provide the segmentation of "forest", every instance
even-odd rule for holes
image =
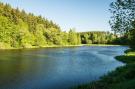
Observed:
[[[50,20],[41,16],[36,16],[32,13],[27,13],[23,10],[19,10],[17,7],[16,9],[12,8],[9,4],[6,4],[0,3],[0,48],[24,48],[39,47],[43,47],[53,45],[70,45],[89,44],[108,44],[117,43],[116,38],[118,39],[117,35],[109,32],[99,32],[101,31],[93,32],[76,32],[75,29],[70,29],[69,32],[62,31],[60,27],[57,24]]]

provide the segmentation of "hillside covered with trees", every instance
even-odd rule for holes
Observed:
[[[77,38],[78,37],[76,33],[72,30],[70,30],[69,34],[65,32],[62,32],[59,26],[51,21],[47,20],[49,19],[44,18],[41,16],[35,16],[31,13],[26,13],[23,9],[22,11],[17,8],[18,9],[14,9],[8,4],[6,4],[0,3],[0,48],[7,47],[16,47],[14,48],[22,47],[26,48],[24,47],[39,46],[54,45],[66,45],[70,44],[74,45],[76,44],[80,44]]]
[[[19,10],[17,7],[16,9],[12,8],[9,4],[6,4],[0,3],[0,48],[24,48],[39,47],[43,47],[53,45],[69,45],[88,44],[101,44],[112,43],[112,41],[117,37],[111,33],[107,32],[86,32],[76,33],[74,29],[70,29],[70,31],[68,32],[61,31],[61,28],[55,23],[41,16],[35,16],[35,15],[31,13],[27,13],[23,10]]]

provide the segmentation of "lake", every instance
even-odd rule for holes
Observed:
[[[71,87],[81,84],[89,83],[90,81],[94,81],[98,79],[102,76],[106,74],[110,71],[115,70],[117,67],[125,65],[124,64],[114,59],[115,56],[123,54],[127,47],[123,46],[82,46],[84,47],[79,47],[59,48],[51,48],[33,49],[13,50],[1,50],[0,53],[0,89],[68,89]]]

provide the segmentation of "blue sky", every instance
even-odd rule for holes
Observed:
[[[34,13],[36,15],[41,15],[44,17],[49,18],[47,19],[52,20],[56,23],[59,24],[63,31],[67,31],[71,28],[76,28],[76,31],[96,31],[94,30],[103,31],[109,31],[111,30],[109,25],[108,22],[110,18],[111,15],[108,9],[109,9],[109,4],[114,0],[0,0],[1,2],[8,3],[13,7],[19,7],[20,9],[24,9],[25,11]]]

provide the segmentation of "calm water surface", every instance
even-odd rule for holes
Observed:
[[[17,50],[5,50],[7,51],[1,50],[0,53],[0,89],[69,89],[70,87],[96,80],[101,76],[112,70],[117,69],[115,68],[121,66],[124,64],[120,62],[115,60],[114,57],[124,53],[122,52],[128,48],[123,46],[98,47],[94,46],[88,47],[83,46],[85,47],[81,47],[61,48],[51,48],[37,49]]]

